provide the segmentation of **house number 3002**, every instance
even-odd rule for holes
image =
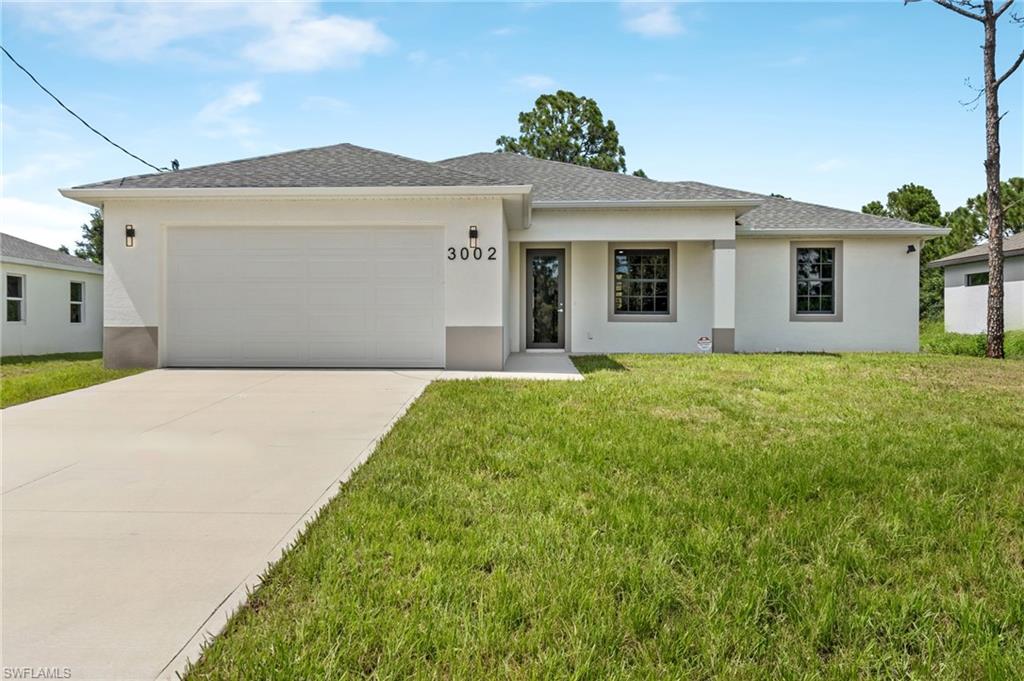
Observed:
[[[460,259],[461,260],[480,260],[484,259],[484,250],[478,247],[471,248],[465,247],[458,249],[450,246],[447,250],[448,254],[447,259],[452,260]],[[496,260],[496,247],[487,247],[487,252],[486,259],[492,261]]]

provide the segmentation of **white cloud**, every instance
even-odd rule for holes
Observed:
[[[640,3],[628,2],[623,4],[623,10],[626,15],[625,26],[627,31],[654,38],[676,35],[684,32],[684,27],[676,12],[676,8],[673,4],[657,3]]]
[[[373,22],[338,16],[332,16],[318,19],[300,18],[275,29],[270,37],[250,43],[242,53],[255,64],[267,71],[313,71],[332,66],[350,68],[358,65],[364,55],[379,54],[387,50],[392,44],[390,39],[381,32]]]
[[[361,57],[382,52],[391,45],[391,40],[371,21],[323,13],[318,3],[133,2],[126,3],[31,3],[17,6],[15,14],[33,28],[56,35],[79,46],[96,57],[112,61],[130,59],[146,61],[171,57],[208,58],[241,58],[258,68],[269,71],[309,71],[330,67],[351,67],[359,64]],[[223,35],[234,32],[249,39],[241,48],[227,36],[222,40],[206,40],[203,55],[194,43],[196,39]]]
[[[195,121],[201,128],[204,135],[215,138],[226,137],[244,138],[259,132],[250,121],[240,114],[244,110],[258,103],[263,99],[258,82],[246,82],[231,87],[226,94],[208,103],[196,114]]]
[[[847,165],[846,161],[840,158],[831,158],[814,165],[814,170],[819,173],[828,173],[845,168]]]
[[[80,204],[73,204],[64,199],[60,199],[63,203],[59,205],[35,202],[7,196],[0,197],[0,231],[52,248],[57,248],[61,245],[66,245],[73,249],[75,240],[81,238],[80,225],[88,221],[91,208]]]
[[[537,74],[527,74],[514,79],[513,82],[517,85],[524,88],[534,90],[550,89],[556,86],[556,81],[549,76]]]
[[[512,26],[503,26],[490,30],[487,34],[497,37],[507,37],[515,35],[521,32],[520,28]]]
[[[317,95],[308,96],[303,100],[302,109],[312,111],[344,112],[348,111],[352,108],[349,103],[341,99],[328,96]]]

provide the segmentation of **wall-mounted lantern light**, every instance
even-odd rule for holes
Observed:
[[[478,239],[479,235],[477,226],[473,225],[469,227],[469,248],[478,248]]]
[[[915,245],[911,244],[907,246],[907,254],[911,254],[915,252],[917,250],[916,249]]]
[[[134,247],[135,243],[135,229],[133,225],[127,224],[125,227],[125,245],[129,248]]]

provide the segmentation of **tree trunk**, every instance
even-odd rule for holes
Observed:
[[[1001,199],[1000,170],[1000,158],[998,88],[995,63],[996,53],[996,26],[997,18],[993,13],[992,0],[985,0],[984,80],[985,84],[986,150],[985,168],[986,172],[989,262],[986,357],[1000,359],[1004,358],[1003,226],[1003,215]]]

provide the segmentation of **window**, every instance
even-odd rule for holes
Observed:
[[[969,287],[974,286],[987,286],[989,282],[989,272],[982,272],[980,273],[970,273],[965,276],[965,285]]]
[[[792,243],[791,248],[791,292],[790,321],[841,321],[842,313],[841,286],[842,250],[841,243]]]
[[[6,320],[9,322],[23,322],[25,318],[25,278],[21,275],[6,275]]]
[[[84,283],[71,281],[70,284],[70,323],[82,323],[84,314]]]
[[[613,320],[656,321],[673,321],[672,283],[674,279],[672,271],[673,254],[671,247],[618,248],[614,246],[611,250],[611,287],[610,316]]]

